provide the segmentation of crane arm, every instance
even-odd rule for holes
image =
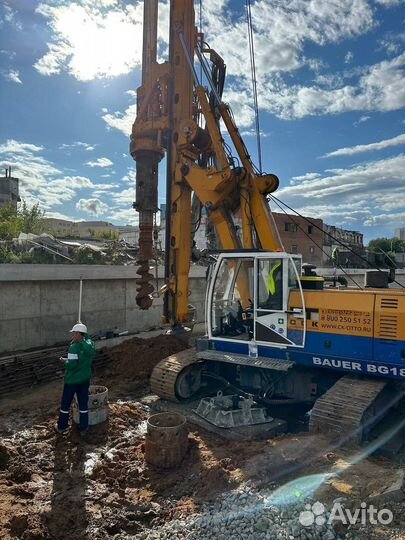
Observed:
[[[137,116],[133,128],[131,140],[131,154],[136,161],[136,208],[139,213],[140,238],[138,259],[139,269],[137,304],[143,309],[150,308],[152,287],[148,261],[152,258],[152,239],[153,215],[157,210],[157,169],[163,154],[167,155],[166,197],[167,201],[165,278],[166,290],[164,316],[166,321],[175,324],[185,324],[189,316],[188,303],[192,229],[192,213],[191,202],[193,192],[204,207],[215,227],[221,248],[238,250],[256,248],[275,250],[281,247],[281,242],[265,196],[277,188],[279,179],[274,175],[261,175],[257,173],[228,106],[221,99],[226,68],[220,56],[203,43],[203,37],[197,33],[195,26],[193,0],[170,1],[170,28],[169,61],[159,65],[156,60],[157,0],[149,0],[145,2],[144,23],[144,47],[141,86],[138,90]],[[198,79],[194,64],[195,53],[210,85],[209,93]],[[238,156],[239,165],[229,153],[221,131],[222,121]],[[242,302],[248,305],[247,278],[241,271],[238,285],[242,293]],[[242,235],[238,234],[234,216],[239,214],[242,222]],[[208,70],[204,54],[209,55],[212,67]]]

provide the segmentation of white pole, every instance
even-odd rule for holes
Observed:
[[[78,319],[78,323],[81,323],[81,316],[82,298],[82,279],[80,279],[79,294],[79,302]]]

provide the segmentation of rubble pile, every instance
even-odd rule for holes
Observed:
[[[34,263],[42,264],[53,263],[76,264],[110,264],[129,265],[134,264],[138,248],[129,244],[124,240],[99,240],[95,239],[83,240],[74,239],[70,240],[60,240],[49,234],[43,233],[38,235],[30,233],[20,233],[16,239],[0,242],[0,263]]]

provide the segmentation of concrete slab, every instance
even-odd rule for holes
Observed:
[[[55,314],[42,317],[37,320],[40,326],[40,341],[39,346],[50,346],[62,342],[68,342],[70,336],[69,332],[73,325],[77,319],[77,313],[67,314],[62,314],[62,311],[59,315]]]
[[[40,317],[35,318],[24,318],[13,320],[0,320],[0,352],[20,350],[26,348],[26,343],[32,344],[31,347],[39,347],[43,345],[41,337],[41,328]]]
[[[79,298],[79,278],[83,279],[82,318],[92,333],[117,328],[121,331],[126,330],[133,333],[161,326],[162,298],[156,299],[151,309],[147,311],[141,311],[136,305],[136,267],[65,265],[0,265],[0,326],[2,330],[0,336],[0,353],[47,346],[66,341],[66,333],[77,319]],[[198,317],[202,320],[204,316],[204,295],[207,281],[200,276],[205,276],[205,268],[193,267],[191,271],[190,288],[191,293],[190,302],[197,307]]]
[[[79,282],[67,281],[63,286],[63,294],[62,291],[60,282],[50,281],[39,283],[40,287],[40,303],[37,304],[40,305],[42,317],[53,317],[58,316],[62,313],[67,316],[75,314],[75,319],[77,319],[79,300]]]
[[[94,311],[100,309],[100,299],[104,304],[104,308],[107,310],[118,310],[125,309],[126,303],[126,293],[125,280],[121,279],[107,282],[103,280],[83,281],[83,292],[82,305],[83,311]]]
[[[101,279],[102,280],[131,279],[135,280],[138,277],[136,273],[136,265],[125,266],[121,265],[87,265],[41,264],[2,264],[0,267],[0,282],[9,281],[25,281],[72,280],[88,279],[93,280]],[[205,278],[206,274],[206,267],[195,265],[191,265],[190,272],[190,277]],[[158,277],[164,278],[164,266],[158,266]]]
[[[267,423],[250,426],[226,429],[218,427],[208,422],[193,412],[197,407],[200,399],[187,402],[175,403],[160,399],[155,396],[149,396],[148,399],[142,400],[148,404],[153,412],[176,412],[184,415],[189,423],[228,440],[262,440],[271,438],[281,434],[287,432],[287,422],[279,418]]]
[[[11,320],[25,318],[35,317],[40,315],[40,302],[41,296],[39,284],[34,284],[26,282],[21,282],[17,284],[0,282],[1,320]]]
[[[126,312],[124,308],[111,309],[107,301],[105,305],[106,310],[88,311],[89,310],[83,311],[82,318],[83,321],[87,326],[91,334],[102,333],[109,329],[113,330],[116,326],[119,331],[128,330],[126,323]]]
[[[153,306],[148,310],[140,310],[138,307],[134,308],[130,308],[126,310],[125,329],[130,328],[134,332],[145,330],[147,328],[153,328],[159,325],[161,321],[162,311],[162,306]]]

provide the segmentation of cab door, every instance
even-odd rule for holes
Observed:
[[[291,256],[285,253],[276,253],[256,256],[255,267],[256,282],[255,287],[254,318],[254,340],[259,344],[276,346],[282,348],[289,346],[304,347],[305,343],[306,325],[304,298],[299,278],[301,273],[301,258]],[[297,321],[302,322],[297,326]]]

